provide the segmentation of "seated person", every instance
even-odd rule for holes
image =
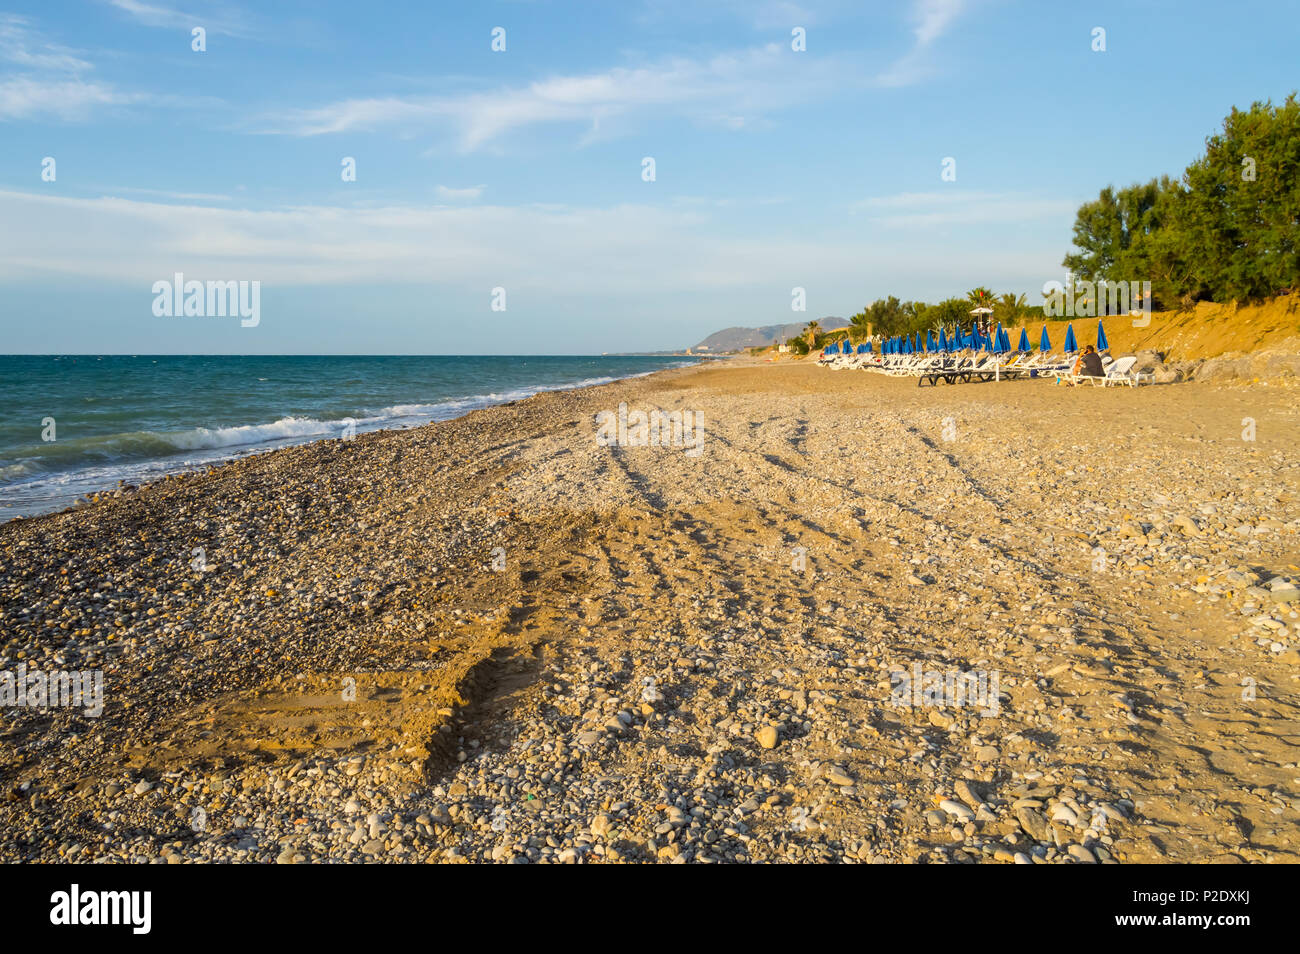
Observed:
[[[1105,376],[1101,357],[1096,351],[1094,347],[1089,344],[1076,362],[1073,371],[1076,375],[1092,377],[1100,377]]]

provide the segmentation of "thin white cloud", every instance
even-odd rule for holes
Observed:
[[[1079,204],[1078,200],[1035,196],[1028,193],[965,191],[955,189],[950,191],[907,193],[866,198],[850,205],[851,210],[869,212],[871,223],[884,228],[929,228],[954,225],[985,225],[1046,220],[1070,221]]]
[[[913,47],[897,59],[876,77],[877,85],[896,88],[913,85],[933,77],[937,72],[936,61],[930,48],[952,25],[968,6],[968,0],[912,0],[911,18],[915,24]]]
[[[663,110],[733,129],[743,128],[755,117],[859,83],[859,69],[851,60],[800,57],[778,43],[762,47],[718,55],[702,62],[678,57],[645,66],[615,68],[591,74],[551,77],[520,87],[447,96],[357,98],[265,117],[262,131],[301,136],[310,136],[397,125],[405,127],[450,125],[462,151],[473,151],[514,130],[528,126],[549,123],[582,124],[589,128],[587,142],[613,119]]]
[[[826,6],[840,6],[839,2],[829,3],[825,0],[819,3],[817,11],[791,0],[644,0],[637,20],[646,23],[660,23],[665,21],[698,23],[711,21],[722,15],[741,20],[757,31],[782,30],[786,33],[795,26],[807,27],[819,21],[819,13],[824,15]]]
[[[119,187],[110,189],[110,193],[126,193],[134,195],[142,195],[193,202],[226,202],[231,201],[231,196],[223,194],[184,192],[134,187]],[[112,194],[104,196],[112,199]]]
[[[963,11],[967,4],[967,0],[916,0],[913,15],[917,22],[915,35],[918,46],[927,46],[946,32],[955,20]]]
[[[53,43],[43,38],[32,29],[30,20],[14,14],[0,14],[0,61],[26,69],[42,71],[75,72],[92,70],[92,64],[80,56],[78,51]]]
[[[562,301],[573,296],[653,296],[764,289],[787,300],[792,286],[822,289],[860,287],[865,269],[897,288],[955,280],[951,262],[1002,282],[1055,269],[1060,249],[1020,250],[1010,247],[937,248],[929,236],[911,244],[891,239],[802,239],[779,227],[736,237],[703,210],[627,205],[600,208],[427,205],[364,208],[316,206],[260,211],[110,198],[76,199],[45,194],[0,191],[0,217],[9,227],[0,231],[0,283],[66,276],[148,286],[179,271],[196,279],[259,280],[269,285],[428,284],[477,295],[497,286],[531,291],[532,301]]]
[[[106,108],[134,105],[174,106],[187,105],[209,108],[221,102],[208,97],[184,97],[172,94],[157,94],[124,90],[109,81],[91,78],[95,65],[83,57],[80,52],[53,42],[36,30],[27,18],[0,13],[0,64],[12,64],[16,70],[0,76],[0,121],[36,119],[55,119],[69,122],[90,119]]]
[[[0,63],[12,65],[16,70],[0,77],[0,121],[51,117],[68,121],[84,118],[98,108],[123,105],[144,100],[145,96],[121,91],[108,82],[85,78],[94,66],[77,51],[53,42],[36,30],[27,18],[10,14],[0,14]]]
[[[482,185],[460,188],[455,188],[442,185],[438,185],[435,190],[439,198],[453,201],[475,199],[481,196],[486,187]]]
[[[198,12],[189,12],[155,3],[146,3],[139,0],[106,0],[110,5],[127,14],[139,23],[149,27],[190,29],[200,26],[210,33],[232,36],[247,36],[252,32],[242,14],[229,8],[203,10]]]
[[[0,120],[27,119],[51,116],[68,121],[86,118],[95,108],[122,105],[142,101],[143,97],[119,91],[108,85],[74,78],[64,79],[42,79],[23,77],[0,80]]]

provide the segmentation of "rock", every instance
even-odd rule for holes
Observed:
[[[133,793],[138,796],[146,793],[153,788],[153,784],[146,780],[142,780],[135,785],[133,789]]]
[[[1250,379],[1251,375],[1250,362],[1248,358],[1233,358],[1224,356],[1207,359],[1196,369],[1195,375],[1196,381],[1223,381],[1241,379]]]
[[[975,814],[973,810],[965,805],[950,799],[942,799],[938,807],[949,815],[959,819],[963,822],[971,821],[975,818]]]
[[[929,721],[938,728],[948,728],[953,724],[954,720],[941,712],[939,709],[931,708],[929,711]]]
[[[778,732],[775,726],[769,725],[759,729],[755,734],[755,738],[763,749],[771,749],[775,748],[778,742]]]
[[[855,780],[848,775],[840,766],[830,766],[824,771],[823,776],[830,784],[841,787],[850,786],[854,785]]]
[[[1290,582],[1275,585],[1271,588],[1270,597],[1273,602],[1282,603],[1288,603],[1300,599],[1300,589]]]
[[[1097,859],[1090,850],[1082,845],[1076,844],[1071,844],[1067,850],[1068,854],[1080,862],[1093,864],[1097,863]]]
[[[1079,820],[1077,814],[1067,806],[1063,804],[1058,804],[1053,811],[1051,818],[1051,822],[1058,822],[1072,827],[1077,825]]]
[[[614,827],[614,821],[608,814],[602,813],[595,816],[590,826],[590,830],[593,836],[600,837],[607,837],[609,833]]]
[[[973,809],[978,809],[983,804],[983,800],[965,779],[958,779],[954,784],[954,792],[966,805]]]
[[[1032,838],[1036,841],[1047,841],[1049,836],[1047,819],[1042,813],[1033,808],[1023,807],[1015,810],[1015,815],[1022,829]]]

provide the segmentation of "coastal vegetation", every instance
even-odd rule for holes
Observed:
[[[1199,301],[1257,301],[1300,287],[1300,103],[1293,92],[1281,106],[1257,102],[1245,111],[1234,108],[1223,124],[1222,132],[1207,138],[1205,153],[1190,164],[1178,180],[1165,176],[1120,189],[1109,186],[1078,210],[1073,233],[1074,249],[1062,262],[1079,280],[1151,280],[1156,307],[1185,309]]]
[[[1078,210],[1073,229],[1073,247],[1061,262],[1077,282],[1150,281],[1154,309],[1186,311],[1199,302],[1256,302],[1300,288],[1300,102],[1294,92],[1280,106],[1258,101],[1245,111],[1234,108],[1224,121],[1222,131],[1207,138],[1205,153],[1193,161],[1178,178],[1163,176],[1123,188],[1108,186]],[[850,317],[848,329],[824,332],[812,321],[795,351],[803,354],[844,338],[855,342],[970,324],[973,308],[992,308],[992,321],[1011,327],[1045,318],[1042,305],[1028,306],[1025,293],[996,293],[982,285],[964,295],[933,303],[903,300],[892,295],[877,299]]]

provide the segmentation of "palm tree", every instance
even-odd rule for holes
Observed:
[[[993,292],[985,286],[980,286],[968,292],[967,299],[973,307],[991,307],[994,300]]]
[[[871,337],[872,329],[872,321],[868,309],[864,309],[850,317],[850,326],[848,330],[848,336],[851,341],[858,342],[867,340]]]
[[[1003,294],[996,307],[1002,312],[1000,320],[1009,325],[1013,325],[1018,321],[1026,306],[1027,300],[1024,294],[1017,296],[1013,293]]]
[[[804,335],[804,338],[807,340],[810,350],[815,347],[817,337],[821,330],[819,322],[815,319],[808,322]]]

